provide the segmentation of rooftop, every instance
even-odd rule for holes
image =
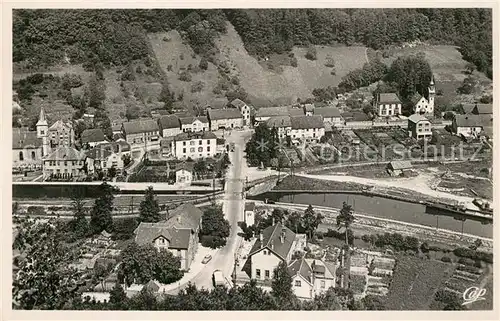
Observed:
[[[158,123],[155,120],[151,119],[145,119],[143,120],[139,120],[127,122],[123,123],[123,128],[126,135],[131,134],[159,131]]]
[[[378,102],[383,104],[388,103],[401,103],[401,101],[398,96],[394,93],[380,93]]]
[[[295,116],[291,117],[291,125],[292,129],[307,129],[320,128],[324,128],[323,117],[324,116],[318,115],[314,115],[312,116]]]
[[[62,146],[60,147],[59,147],[53,152],[47,156],[44,160],[81,160],[85,159],[85,153],[77,150],[76,149],[71,147]]]
[[[339,109],[335,107],[324,107],[320,108],[316,108],[314,111],[314,114],[317,115],[321,115],[326,118],[337,117],[341,117],[341,114]]]
[[[29,131],[28,128],[13,128],[12,137],[12,149],[21,149],[29,147],[32,148],[37,148],[42,146],[42,139],[37,138],[37,131]]]
[[[274,253],[281,258],[285,260],[292,247],[296,234],[289,229],[285,226],[280,223],[268,227],[262,231],[262,243],[258,237],[249,253],[249,257],[264,248],[266,248],[270,250]],[[283,238],[280,237],[283,235]]]
[[[254,211],[255,209],[255,202],[249,202],[245,203],[245,211]]]
[[[410,161],[393,161],[388,164],[393,168],[391,169],[397,170],[404,169],[408,169],[413,167]]]
[[[412,115],[408,117],[408,120],[414,123],[417,123],[421,121],[428,121],[428,120],[425,116],[418,114],[412,114]]]
[[[301,276],[310,283],[312,283],[313,270],[311,268],[304,257],[300,258],[302,259],[297,259],[291,262],[288,267],[288,273],[293,277],[297,275]]]
[[[175,140],[178,141],[190,140],[197,139],[215,139],[217,138],[215,134],[211,132],[207,131],[203,132],[187,132],[181,133],[175,136]]]
[[[291,127],[291,120],[290,116],[286,115],[288,116],[274,116],[270,118],[266,121],[267,126],[270,128],[274,127],[278,128],[283,127]]]
[[[166,116],[161,116],[158,121],[159,125],[162,129],[169,129],[176,128],[180,128],[179,118],[175,115],[164,115]]]
[[[96,129],[86,129],[82,132],[81,137],[81,142],[84,144],[89,143],[106,141],[106,139],[103,131],[99,128],[94,128]]]
[[[455,121],[458,127],[485,127],[492,126],[493,124],[493,115],[491,114],[482,114],[478,115],[474,114],[468,114],[464,115],[455,115]]]
[[[242,115],[238,109],[234,108],[227,108],[223,109],[210,109],[208,112],[208,116],[211,120],[232,119],[242,118]]]
[[[240,110],[247,105],[247,104],[238,98],[237,98],[232,101],[231,102],[230,104],[236,108],[238,108]]]

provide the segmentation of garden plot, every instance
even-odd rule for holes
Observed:
[[[479,280],[483,272],[481,268],[476,267],[462,264],[458,264],[455,270],[450,278],[445,282],[444,287],[445,290],[459,295],[461,296],[467,288],[479,285]]]
[[[417,257],[403,256],[398,259],[394,273],[393,279],[389,287],[389,293],[387,297],[387,310],[424,310],[428,308],[433,299],[435,293],[448,275],[451,265],[442,262],[429,260],[423,260]]]

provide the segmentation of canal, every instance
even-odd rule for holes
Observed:
[[[377,217],[410,223],[445,229],[489,238],[493,238],[493,226],[492,222],[479,218],[465,216],[444,210],[430,208],[425,205],[385,198],[377,196],[369,196],[357,194],[341,193],[291,193],[267,192],[251,198],[258,200],[265,200],[266,198],[279,202],[306,204],[337,208],[341,208],[344,201],[353,206],[355,212]]]

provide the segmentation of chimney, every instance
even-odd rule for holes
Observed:
[[[263,245],[263,235],[261,231],[259,235],[260,246],[262,249]]]
[[[270,246],[271,250],[274,250],[274,240],[271,240]]]
[[[272,226],[276,225],[275,224],[275,219],[276,218],[272,217]]]
[[[177,216],[177,220],[180,224],[181,220],[181,216],[179,216],[181,215]]]

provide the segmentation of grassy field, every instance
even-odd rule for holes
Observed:
[[[434,294],[448,276],[452,269],[453,265],[437,261],[426,260],[415,257],[405,256],[398,258],[393,278],[389,288],[389,293],[386,299],[387,310],[426,310],[433,300]]]
[[[282,66],[276,70],[270,70],[256,59],[248,54],[239,36],[232,25],[228,25],[227,33],[220,36],[217,45],[222,54],[220,58],[236,69],[235,73],[239,76],[242,85],[248,93],[251,103],[257,106],[265,106],[296,103],[297,98],[311,97],[311,93],[314,88],[338,85],[342,77],[353,69],[362,67],[367,61],[366,47],[327,47],[317,46],[317,54],[318,60],[314,61],[307,60],[304,56],[306,48],[294,48],[293,52],[298,61],[298,67]],[[331,69],[324,65],[327,54],[331,55],[336,62],[336,75],[330,75]]]
[[[148,35],[152,47],[160,66],[167,76],[167,79],[172,89],[175,93],[177,98],[181,93],[183,96],[182,104],[190,108],[198,105],[202,107],[213,103],[215,99],[219,98],[212,92],[219,80],[219,73],[215,65],[208,63],[208,69],[204,71],[192,72],[188,71],[190,64],[192,69],[198,66],[201,58],[195,54],[190,46],[182,41],[180,34],[174,30],[167,33],[158,33]],[[191,81],[181,81],[178,75],[182,72],[189,72],[192,78]],[[198,92],[192,92],[192,85],[198,82],[203,82],[203,89]]]

